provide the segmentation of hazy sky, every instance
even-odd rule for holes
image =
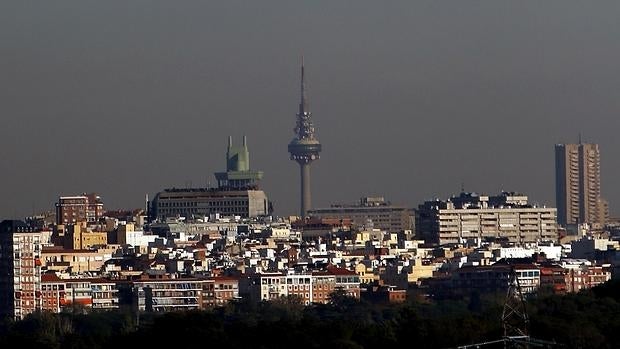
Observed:
[[[97,191],[108,208],[140,208],[146,193],[153,194],[167,187],[215,183],[212,173],[224,169],[227,136],[248,136],[252,168],[265,171],[263,186],[274,202],[277,215],[297,213],[299,204],[299,166],[288,159],[287,146],[292,137],[299,96],[299,56],[305,55],[310,105],[324,153],[312,166],[313,206],[356,201],[364,195],[382,195],[394,202],[414,206],[431,197],[445,198],[458,192],[463,182],[466,190],[491,194],[503,190],[521,191],[540,204],[554,205],[554,143],[575,142],[580,131],[585,141],[601,144],[602,194],[609,201],[612,213],[620,211],[620,158],[616,155],[620,145],[620,1],[361,1],[168,1],[52,1],[46,2],[0,1],[0,160],[0,217],[17,217],[52,208],[57,196]]]

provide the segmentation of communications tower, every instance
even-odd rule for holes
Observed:
[[[301,192],[301,198],[300,215],[302,219],[306,217],[308,211],[311,207],[310,167],[311,163],[320,158],[321,144],[315,137],[315,129],[313,125],[309,109],[305,83],[304,62],[302,56],[301,67],[301,99],[299,105],[299,111],[297,114],[296,125],[294,129],[295,136],[288,146],[288,150],[290,154],[290,159],[296,161],[300,166]]]

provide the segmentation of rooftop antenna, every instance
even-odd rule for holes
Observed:
[[[579,144],[582,144],[582,136],[580,131],[578,134],[578,138]]]

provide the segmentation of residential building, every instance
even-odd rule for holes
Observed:
[[[563,268],[558,265],[544,265],[540,267],[540,289],[545,291],[549,291],[555,294],[565,294],[567,291],[568,270]]]
[[[221,306],[231,301],[239,299],[239,279],[234,277],[219,276],[211,278],[204,281],[202,285],[202,296],[203,308],[217,306]]]
[[[350,219],[353,223],[354,227],[358,229],[372,230],[373,228],[383,230],[389,232],[401,232],[413,229],[413,210],[404,206],[391,204],[382,197],[365,197],[360,199],[359,205],[333,205],[328,208],[319,208],[308,210],[308,215],[317,218],[324,218],[341,220]]]
[[[56,224],[73,224],[81,222],[96,223],[103,215],[103,202],[100,196],[93,193],[89,194],[84,193],[84,194],[76,196],[60,196],[56,205]]]
[[[23,221],[15,220],[5,220],[0,223],[0,317],[6,316],[18,320],[35,311],[42,310],[41,275],[41,263],[42,235],[40,231],[27,225]]]
[[[116,281],[102,278],[94,279],[90,281],[91,285],[92,303],[92,309],[101,309],[106,310],[119,308],[119,298],[118,289]]]
[[[489,203],[501,201],[500,199],[472,193],[462,193],[457,197],[453,197],[447,201],[437,200],[427,201],[423,204],[419,205],[416,211],[416,235],[428,243],[443,245],[443,244],[472,242],[477,243],[490,240],[504,240],[508,242],[518,244],[547,241],[557,241],[558,235],[556,216],[557,212],[556,208],[539,207],[522,203],[493,206]],[[504,201],[514,194],[505,192],[499,195],[506,197]]]
[[[608,210],[606,201],[601,198],[600,165],[600,153],[598,144],[581,143],[577,144],[555,144],[556,193],[556,203],[558,211],[558,223],[563,226],[576,225],[583,223],[588,223],[594,228],[599,229],[603,227],[608,217]]]
[[[243,294],[256,301],[267,301],[289,296],[298,296],[304,304],[317,303],[326,303],[330,301],[330,295],[335,291],[342,291],[346,295],[358,299],[360,298],[360,279],[356,272],[330,265],[326,270],[318,271],[295,272],[291,270],[286,273],[274,272],[260,273],[249,276],[241,280],[240,285]]]
[[[336,281],[335,286],[335,290],[339,290],[343,291],[345,295],[353,298],[360,299],[360,292],[361,292],[359,276],[353,271],[331,265],[327,267],[327,272],[335,276]]]
[[[568,270],[566,282],[567,284],[567,292],[578,292],[584,289],[588,289],[609,281],[611,278],[611,271],[606,267],[599,265],[593,265],[590,261],[582,259],[566,259],[561,262],[563,267]]]
[[[106,231],[95,231],[87,227],[87,223],[84,221],[74,224],[60,225],[56,228],[64,231],[62,239],[64,248],[76,250],[89,249],[96,246],[106,246],[108,234]]]
[[[157,235],[150,235],[146,234],[141,230],[135,230],[135,225],[131,223],[125,224],[119,224],[116,230],[117,234],[117,243],[121,245],[125,245],[127,244],[136,247],[147,247],[151,243],[155,242],[155,240],[160,237]]]
[[[93,292],[91,284],[91,280],[87,278],[79,278],[66,279],[65,286],[65,302],[67,307],[71,307],[74,309],[88,309],[93,307]]]
[[[65,290],[66,284],[65,280],[61,279],[54,273],[46,273],[41,276],[42,310],[54,313],[59,313],[66,305],[66,292]]]
[[[313,302],[313,277],[311,273],[289,273],[286,277],[287,296],[295,296],[299,298],[303,304],[309,304]]]
[[[513,268],[522,292],[525,295],[534,294],[540,286],[540,270],[537,266],[530,264],[523,264],[509,265],[501,263],[497,263],[490,266],[479,266],[471,267],[467,266],[459,269],[453,273],[449,285],[446,285],[453,294],[462,294],[466,295],[472,292],[485,293],[490,293],[505,292],[509,285],[511,269]]]
[[[312,302],[317,303],[326,304],[330,302],[330,296],[336,289],[336,276],[328,272],[314,272],[312,275]]]
[[[370,302],[375,303],[383,304],[390,303],[402,303],[406,302],[407,296],[407,291],[403,289],[399,289],[395,286],[373,286],[375,285],[367,287],[362,294],[362,298]]]
[[[47,270],[71,273],[99,272],[106,261],[112,258],[112,254],[117,249],[113,247],[100,247],[96,249],[84,250],[65,249],[61,247],[43,247],[41,254],[41,261]]]
[[[173,278],[167,279],[161,278],[159,279],[152,279],[136,280],[132,282],[132,287],[137,293],[139,310],[144,311],[164,312],[178,310],[193,310],[202,308],[202,292],[204,280],[193,278]]]

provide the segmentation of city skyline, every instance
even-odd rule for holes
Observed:
[[[152,3],[146,7],[135,4],[71,4],[60,2],[33,7],[23,4],[0,4],[1,53],[0,112],[3,116],[0,155],[5,165],[0,173],[0,213],[8,219],[52,209],[59,195],[98,192],[110,209],[142,207],[145,193],[151,195],[166,187],[214,184],[211,173],[221,170],[227,135],[251,138],[253,165],[266,173],[262,183],[278,215],[297,214],[299,170],[282,145],[288,144],[298,97],[298,56],[305,54],[312,91],[312,111],[326,151],[313,171],[313,207],[324,207],[336,202],[354,202],[364,196],[381,195],[393,202],[413,207],[432,197],[448,198],[464,184],[465,191],[492,192],[507,190],[526,193],[533,202],[555,206],[553,146],[557,143],[574,143],[581,131],[584,141],[601,145],[601,194],[609,203],[611,217],[619,214],[620,190],[614,181],[620,174],[620,163],[614,155],[620,144],[614,133],[618,126],[620,75],[614,68],[620,53],[615,35],[620,4],[584,7],[579,2],[498,4],[488,1],[472,4],[453,2],[441,4],[399,2],[387,5],[361,1],[355,6],[327,2],[296,6],[269,1],[261,6],[235,3],[185,4]]]

